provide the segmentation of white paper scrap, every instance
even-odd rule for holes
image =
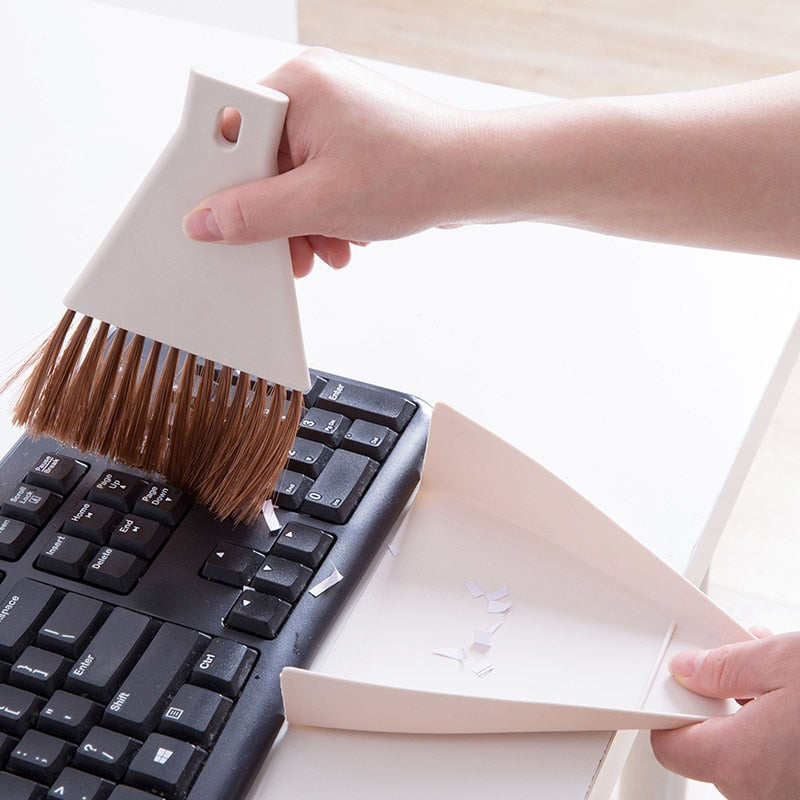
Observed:
[[[492,600],[487,601],[487,613],[503,613],[509,610],[512,605],[512,601]]]
[[[477,676],[481,678],[485,677],[493,671],[494,667],[492,663],[487,660],[483,660],[473,665],[473,671]]]
[[[264,503],[262,507],[262,514],[270,531],[274,532],[281,529],[282,525],[277,516],[272,500],[268,499]]]
[[[438,648],[433,651],[433,654],[447,658],[453,659],[462,662],[466,659],[466,652],[461,648]]]
[[[500,600],[510,595],[509,591],[506,587],[502,587],[486,595],[489,600]]]
[[[344,576],[334,566],[332,573],[312,587],[309,592],[312,596],[317,597],[324,592],[342,580]]]
[[[474,598],[478,598],[483,595],[483,591],[480,587],[475,581],[470,580],[465,583],[465,587]]]
[[[475,645],[482,647],[488,648],[492,646],[492,630],[475,630],[474,632],[473,641]]]
[[[398,547],[392,543],[389,543],[387,547],[389,551],[393,557],[397,557],[398,556],[400,551]]]

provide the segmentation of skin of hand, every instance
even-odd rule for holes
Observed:
[[[696,693],[713,698],[741,698],[742,708],[731,716],[715,718],[679,729],[650,732],[654,755],[665,768],[689,778],[714,784],[728,800],[796,800],[800,795],[800,759],[797,754],[800,743],[800,632],[772,636],[756,632],[765,638],[726,646],[703,652],[687,652],[676,654],[670,666],[675,679],[686,688]]]
[[[459,109],[434,101],[331,51],[314,48],[285,63],[263,81],[291,98],[279,158],[281,175],[219,192],[201,202],[184,220],[185,233],[195,239],[235,244],[289,236],[296,275],[309,273],[315,255],[339,268],[350,260],[350,244],[397,238],[431,227],[524,220],[555,223],[636,238],[800,258],[800,76],[800,72],[720,88],[650,96],[543,101],[530,106],[490,111]]]

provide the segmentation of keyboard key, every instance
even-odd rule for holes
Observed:
[[[106,708],[102,721],[103,726],[142,739],[155,729],[167,698],[173,694],[182,683],[193,663],[196,655],[208,639],[195,631],[169,623],[164,623],[154,637]]]
[[[257,659],[257,652],[238,642],[223,638],[214,638],[197,661],[191,675],[191,682],[220,693],[230,698],[234,698],[239,694]]]
[[[61,595],[57,590],[44,584],[26,578],[19,581],[0,603],[0,659],[13,663],[32,640],[41,624],[59,600]]]
[[[5,764],[8,757],[16,746],[18,740],[6,733],[0,733],[0,764]]]
[[[188,743],[155,732],[149,736],[133,759],[125,777],[126,782],[139,787],[163,792],[170,798],[181,797],[192,783],[205,755],[203,751]]]
[[[149,792],[143,791],[129,786],[121,785],[116,786],[107,800],[153,800],[153,795]]]
[[[80,579],[84,573],[90,561],[97,551],[97,547],[85,539],[73,537],[65,533],[56,533],[47,542],[35,562],[35,566],[41,570],[73,579]]]
[[[156,521],[130,515],[125,517],[112,532],[109,541],[110,546],[117,548],[149,560],[153,558],[170,534],[170,529],[164,525]]]
[[[177,525],[191,506],[192,500],[190,496],[176,488],[163,484],[154,484],[147,485],[136,502],[132,510],[136,514],[172,527]]]
[[[4,684],[0,684],[0,731],[19,737],[23,735],[26,730],[31,727],[43,703],[41,699],[30,692]],[[4,796],[0,792],[0,797]]]
[[[21,483],[15,488],[11,494],[0,506],[0,514],[25,522],[40,528],[46,523],[62,502],[61,496],[49,490],[40,488],[29,484]]]
[[[37,723],[37,728],[51,735],[77,743],[81,741],[100,718],[102,711],[102,707],[87,698],[78,696],[59,689],[52,696],[41,711]]]
[[[59,775],[53,783],[51,788],[47,795],[47,800],[105,800],[114,788],[113,784],[101,778],[75,769],[67,766]]]
[[[124,675],[146,647],[156,626],[150,618],[117,606],[111,613],[75,663],[66,678],[65,687],[68,691],[84,695],[107,704],[117,690]]]
[[[128,593],[147,567],[147,562],[143,559],[126,552],[109,547],[103,547],[95,555],[84,572],[83,580],[88,583],[120,593]]]
[[[379,468],[378,463],[363,455],[338,449],[333,455],[320,476],[307,493],[301,509],[314,516],[333,522],[344,523],[355,508]]]
[[[298,523],[288,523],[281,534],[274,543],[270,554],[296,561],[308,567],[315,568],[321,563],[334,541],[334,537],[327,532]]]
[[[76,509],[65,521],[61,527],[64,532],[75,535],[88,541],[101,545],[106,543],[111,531],[120,519],[119,513],[112,509],[96,503],[84,501]]]
[[[121,780],[131,759],[139,746],[138,742],[123,734],[95,726],[89,732],[78,747],[74,757],[74,766],[80,769],[85,770],[116,781]]]
[[[312,381],[311,389],[304,394],[304,404],[307,409],[314,406],[319,395],[324,389],[328,382],[325,378],[310,372],[310,377]]]
[[[315,407],[308,409],[299,426],[298,433],[300,437],[307,438],[332,448],[338,448],[351,422],[341,414],[331,412]]]
[[[100,476],[89,491],[88,496],[89,500],[125,513],[131,511],[145,486],[145,482],[133,475],[115,470],[106,470]]]
[[[185,683],[178,691],[161,717],[159,724],[159,732],[208,748],[217,737],[232,706],[232,701],[218,693]]]
[[[296,603],[313,574],[312,570],[302,564],[273,555],[269,555],[266,559],[252,580],[252,585],[257,591],[272,594],[291,603]]]
[[[38,532],[36,528],[21,521],[5,517],[0,517],[0,558],[14,561],[18,559],[26,549]]]
[[[340,413],[351,418],[359,418],[386,426],[397,432],[402,431],[415,412],[416,406],[406,398],[368,387],[364,387],[334,380],[328,383],[317,399],[316,407]]]
[[[70,665],[69,661],[62,656],[55,654],[34,646],[29,646],[23,652],[11,668],[8,678],[8,683],[44,696],[50,696],[62,682]]]
[[[274,639],[288,616],[292,607],[288,603],[273,596],[254,591],[245,591],[239,597],[226,618],[226,622],[230,627],[250,633],[265,639]]]
[[[289,453],[288,469],[315,479],[320,473],[334,451],[322,443],[307,439],[297,437]]]
[[[57,652],[74,660],[84,648],[88,639],[100,625],[105,616],[105,608],[100,601],[70,592],[62,598],[58,605],[39,630],[35,643],[43,648]]]
[[[354,421],[345,436],[342,446],[345,449],[365,455],[380,462],[384,460],[397,440],[398,434],[385,426],[359,419]]]
[[[61,454],[53,453],[45,453],[31,470],[26,475],[25,482],[57,493],[64,496],[69,493],[88,470],[88,464]]]
[[[4,800],[44,800],[46,789],[40,785],[27,779],[5,772],[0,772],[0,797]]]
[[[264,554],[229,542],[221,542],[218,548],[209,556],[202,569],[203,577],[237,587],[241,587],[248,584],[264,560]]]
[[[291,470],[284,470],[280,477],[275,490],[275,502],[282,508],[286,510],[298,510],[300,507],[307,492],[312,486],[312,479]]]
[[[66,765],[75,747],[62,740],[37,730],[28,730],[23,736],[14,751],[10,755],[8,765],[9,769],[25,777],[47,784],[51,783]]]

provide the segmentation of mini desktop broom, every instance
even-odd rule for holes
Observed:
[[[12,380],[30,370],[14,409],[14,420],[34,436],[47,435],[73,446],[161,476],[189,492],[219,517],[252,522],[274,489],[293,442],[309,382],[287,240],[236,246],[201,244],[184,236],[181,219],[205,196],[226,187],[277,173],[277,156],[288,98],[261,85],[237,86],[193,70],[178,130],[64,300],[67,310],[57,327]],[[235,143],[222,136],[221,119],[225,108],[236,108],[242,119]]]

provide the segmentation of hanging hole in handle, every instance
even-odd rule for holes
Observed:
[[[240,131],[242,118],[240,113],[235,107],[227,106],[220,111],[218,122],[217,136],[219,141],[223,144],[233,145],[237,143]]]

